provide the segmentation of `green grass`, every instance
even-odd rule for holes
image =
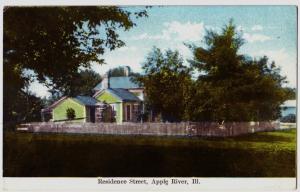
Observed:
[[[176,176],[183,177],[295,177],[296,168],[295,163],[296,139],[296,129],[290,130],[271,132],[262,132],[244,136],[224,138],[194,138],[131,136],[87,135],[31,134],[33,133],[23,133],[5,132],[4,139],[4,176],[9,177],[33,177],[37,176],[42,177],[85,177],[108,176],[112,177],[116,176],[123,177],[153,177],[157,176],[166,177]]]

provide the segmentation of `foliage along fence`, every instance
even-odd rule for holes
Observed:
[[[279,129],[280,125],[279,122],[270,122],[240,122],[224,123],[223,125],[213,122],[193,122],[171,123],[124,123],[120,124],[112,123],[80,123],[58,122],[52,122],[34,123],[22,124],[23,129],[21,128],[18,130],[24,130],[25,127],[27,131],[32,132],[63,133],[99,134],[129,135],[147,135],[170,136],[221,136],[219,137],[233,136],[263,131],[270,131],[274,130]]]

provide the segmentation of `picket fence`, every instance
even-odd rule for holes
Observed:
[[[68,133],[91,134],[100,134],[123,135],[147,135],[170,136],[210,136],[221,137],[234,136],[251,133],[265,131],[272,131],[280,128],[280,123],[278,122],[266,121],[268,122],[231,122],[220,124],[213,122],[192,122],[170,123],[124,123],[120,124],[112,123],[80,123],[58,122],[43,122],[22,124],[18,130],[37,133],[43,133],[41,132],[52,133]]]

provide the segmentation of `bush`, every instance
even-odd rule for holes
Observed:
[[[72,120],[76,117],[75,110],[71,108],[68,108],[66,111],[66,115],[68,120]]]

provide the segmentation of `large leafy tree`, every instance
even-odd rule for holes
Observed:
[[[4,62],[4,106],[5,120],[10,117],[20,103],[16,103],[21,96],[21,92],[29,85],[30,81],[33,77],[53,89],[67,95],[73,95],[73,79],[76,78],[79,72],[79,67],[89,68],[92,62],[100,64],[105,63],[101,55],[106,51],[115,49],[124,45],[124,43],[119,37],[117,30],[119,29],[128,30],[135,25],[134,18],[138,17],[147,16],[146,10],[142,10],[135,12],[130,12],[125,8],[113,6],[91,7],[77,7],[4,7],[4,34],[3,38],[4,42],[3,50]]]
[[[159,48],[155,48],[151,51],[143,64],[142,68],[144,71],[144,75],[139,76],[137,80],[144,85],[145,89],[146,99],[146,105],[157,114],[161,114],[163,120],[168,121],[179,121],[184,119],[184,113],[185,109],[187,88],[191,80],[190,71],[183,63],[183,60],[178,51],[167,50],[166,52],[162,52]]]
[[[92,90],[100,81],[101,83],[102,78],[100,75],[92,70],[89,70],[88,69],[80,71],[79,75],[75,78],[73,82],[74,84],[71,88],[74,95],[93,95],[93,90]]]
[[[191,46],[194,54],[194,59],[190,62],[200,73],[192,93],[194,97],[189,104],[188,108],[193,120],[214,121],[237,121],[266,120],[277,119],[280,114],[280,105],[287,97],[287,91],[281,86],[286,82],[284,77],[280,76],[280,71],[274,62],[268,62],[268,57],[263,57],[257,60],[242,55],[238,52],[240,48],[244,43],[241,35],[236,32],[234,24],[231,20],[228,25],[219,33],[212,31],[208,31],[205,37],[205,41],[206,45],[202,47]]]
[[[8,118],[8,114],[4,112],[4,119],[9,119],[10,121],[9,122],[5,121],[7,128],[13,128],[16,122],[40,121],[41,119],[41,109],[45,106],[41,99],[34,94],[32,93],[27,89],[20,91],[18,97],[11,96],[17,100],[13,100],[13,102],[19,104],[13,106],[15,107]],[[5,112],[5,107],[4,110]]]
[[[100,81],[101,83],[102,78],[99,74],[94,71],[90,69],[83,69],[85,70],[80,70],[79,74],[75,75],[72,82],[73,82],[72,87],[69,87],[69,88],[73,94],[72,96],[83,95],[87,95],[92,96],[94,93],[93,89]],[[52,104],[62,97],[64,93],[58,92],[60,91],[53,89],[51,89],[47,91],[51,93],[50,94],[47,98],[46,96],[42,98],[42,101],[44,106],[48,106]]]

